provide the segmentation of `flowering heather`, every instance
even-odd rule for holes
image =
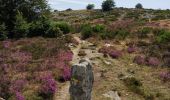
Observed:
[[[25,100],[23,95],[19,92],[17,92],[15,93],[16,99],[17,100]]]
[[[113,58],[119,58],[122,54],[122,52],[114,49],[113,47],[101,47],[103,48],[99,49],[99,53],[102,53],[106,55],[107,53],[109,55]]]
[[[71,69],[68,67],[64,67],[63,74],[63,79],[66,81],[70,80],[71,76]]]
[[[136,48],[132,46],[129,46],[127,50],[129,52],[127,53],[132,53],[136,51]]]
[[[145,63],[145,56],[136,56],[134,59],[134,63],[136,63],[140,65],[144,65]]]
[[[12,59],[16,60],[20,62],[27,62],[31,60],[32,60],[32,55],[30,53],[17,51],[17,52],[11,54]]]
[[[27,81],[25,80],[15,80],[17,81],[13,81],[11,84],[10,91],[13,92],[21,92],[24,87],[27,83]]]
[[[3,47],[5,48],[9,48],[11,44],[11,42],[9,41],[3,41]]]
[[[115,50],[112,51],[108,54],[113,58],[118,58],[122,55],[121,51]]]
[[[41,93],[47,94],[51,94],[55,93],[55,92],[57,88],[56,82],[52,75],[51,74],[47,74],[47,75],[42,77],[41,81],[42,81]]]
[[[112,48],[108,47],[103,47],[99,49],[99,53],[108,54],[112,51]]]
[[[61,61],[72,61],[73,55],[74,54],[70,51],[66,51],[62,50],[64,51],[60,51],[58,55],[58,59]]]
[[[149,57],[147,60],[147,65],[152,66],[159,66],[160,64],[160,62],[158,58],[154,57]]]
[[[160,74],[160,78],[164,81],[167,82],[165,81],[170,81],[170,72],[161,72]]]

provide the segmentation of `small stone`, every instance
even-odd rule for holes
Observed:
[[[121,100],[121,98],[119,96],[117,91],[110,91],[102,95],[108,98],[111,98],[111,100]]]

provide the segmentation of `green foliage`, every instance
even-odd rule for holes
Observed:
[[[93,28],[88,24],[86,25],[84,25],[82,29],[81,36],[82,34],[82,39],[86,39],[92,36],[93,36]]]
[[[86,8],[87,10],[91,10],[94,9],[95,5],[93,4],[88,4]]]
[[[142,94],[143,92],[141,88],[142,87],[142,83],[140,81],[133,77],[129,77],[127,78],[126,78],[123,80],[127,87],[132,91],[139,94]]]
[[[39,36],[44,36],[45,35],[47,30],[48,30],[50,26],[50,22],[51,23],[49,19],[48,19],[44,16],[42,16],[41,19],[38,20],[31,23],[30,27],[30,31],[28,35],[26,36],[30,37]]]
[[[113,7],[115,7],[115,2],[112,0],[105,0],[107,1],[103,1],[102,6],[102,10],[104,11],[108,11],[112,10]]]
[[[4,24],[6,25],[9,32],[12,32],[15,26],[17,11],[20,11],[23,15],[24,18],[29,22],[35,21],[35,20],[39,19],[39,16],[44,15],[48,15],[49,13],[49,7],[47,3],[47,0],[0,0],[0,11],[1,9],[0,18],[0,22],[6,23]]]
[[[93,31],[99,33],[100,31],[100,33],[105,31],[105,26],[100,24],[98,25],[97,25],[93,27]]]
[[[125,39],[130,33],[128,30],[124,29],[120,29],[116,31],[116,35],[117,33],[116,37],[120,39]]]
[[[8,38],[7,37],[6,26],[3,24],[1,24],[0,27],[0,40],[4,40]]]
[[[71,27],[68,23],[64,22],[57,22],[55,26],[59,28],[63,33],[64,34],[66,34],[70,32],[71,31]]]
[[[30,23],[29,25],[23,17],[22,13],[18,11],[17,15],[16,16],[16,20],[14,28],[14,37],[17,38],[26,37],[29,32]]]
[[[138,31],[138,33],[139,37],[144,38],[142,37],[147,37],[147,34],[151,32],[152,30],[152,28],[148,27],[144,27]]]
[[[138,9],[142,9],[143,7],[141,3],[138,3],[135,7]]]
[[[157,36],[157,42],[160,43],[165,43],[170,42],[170,31],[165,31],[164,33]]]
[[[63,33],[60,29],[60,28],[55,26],[55,24],[51,24],[49,28],[46,32],[44,36],[47,37],[48,37],[52,38],[61,36]]]

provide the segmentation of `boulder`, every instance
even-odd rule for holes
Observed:
[[[76,64],[72,66],[71,73],[70,90],[69,88],[70,96],[71,100],[91,100],[91,95],[94,79],[94,77],[92,69],[92,65],[89,60],[80,60],[79,64]]]

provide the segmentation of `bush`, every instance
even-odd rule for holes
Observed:
[[[93,27],[93,31],[98,33],[101,32],[99,33],[104,32],[105,28],[105,26],[103,25],[97,25]]]
[[[132,91],[138,94],[142,95],[143,94],[142,83],[134,77],[128,77],[123,80],[127,87]]]
[[[82,34],[82,39],[86,39],[92,36],[93,36],[93,29],[90,25],[86,24],[88,25],[84,25],[82,29],[81,36]]]
[[[120,39],[124,39],[131,33],[127,30],[123,29],[118,29],[115,33],[117,38],[118,37]]]
[[[95,5],[94,7],[94,4],[88,4],[86,8],[87,10],[91,10],[94,9]]]
[[[139,37],[143,37],[141,38],[147,37],[147,34],[151,32],[152,29],[148,27],[143,27],[145,28],[140,29],[138,32]]]
[[[42,16],[40,20],[35,21],[31,23],[30,28],[29,34],[26,36],[31,37],[40,36],[44,36],[45,35],[47,30],[49,29],[51,21],[50,23],[50,19],[49,21],[46,17]]]
[[[0,24],[0,40],[4,40],[8,38],[7,37],[6,26],[4,24]]]
[[[62,22],[57,22],[55,25],[55,27],[57,27],[64,33],[62,34],[66,34],[69,33],[71,31],[71,27],[68,23]]]
[[[135,7],[135,8],[140,9],[144,8],[143,7],[141,3],[138,3]]]
[[[16,20],[14,28],[14,38],[19,38],[26,37],[29,32],[29,28],[30,24],[29,25],[23,17],[22,13],[18,11],[17,15],[16,16]]]
[[[60,28],[55,26],[55,24],[51,24],[53,25],[50,25],[49,29],[46,31],[44,37],[47,37],[52,38],[61,36],[63,33],[60,29]]]
[[[112,0],[105,0],[107,1],[103,1],[102,6],[102,10],[104,11],[108,11],[112,10],[113,7],[115,7],[115,2]]]
[[[157,36],[157,42],[160,43],[165,43],[170,42],[170,31],[165,31],[165,32]]]

